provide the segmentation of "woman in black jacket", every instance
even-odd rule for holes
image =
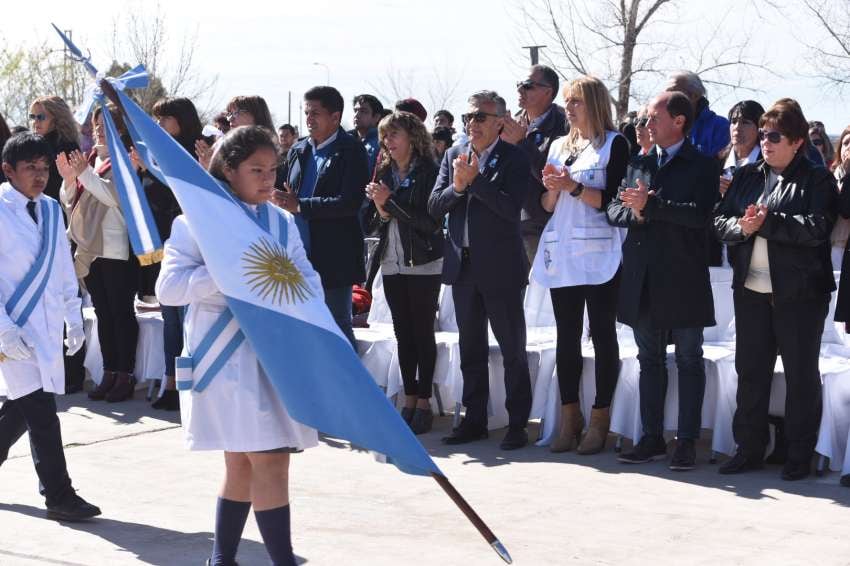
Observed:
[[[736,367],[739,379],[733,429],[739,451],[718,470],[725,475],[761,468],[768,439],[767,423],[771,384],[777,352],[781,352],[787,388],[785,412],[788,456],[781,475],[784,480],[799,480],[809,474],[821,416],[821,388],[818,364],[822,333],[832,291],[835,287],[830,258],[830,234],[835,218],[836,185],[830,172],[807,159],[805,153],[808,125],[798,104],[790,99],[780,99],[759,120],[759,134],[763,160],[737,169],[726,194],[717,209],[714,221],[715,231],[720,240],[737,249],[733,257],[733,281],[736,328]]]
[[[381,267],[385,294],[391,311],[398,347],[398,354],[406,398],[402,416],[417,435],[431,430],[433,418],[430,402],[436,354],[434,323],[437,310],[442,267],[443,235],[441,227],[427,212],[427,203],[438,173],[431,136],[419,118],[409,112],[397,111],[384,118],[379,125],[381,153],[374,181],[366,186],[367,201],[362,212],[362,222],[368,235],[380,235],[380,241],[372,256],[370,273]]]
[[[44,96],[35,99],[30,106],[29,118],[33,132],[43,136],[51,146],[55,155],[62,153],[66,154],[79,149],[80,135],[79,128],[67,103],[62,99],[56,96]],[[55,163],[51,162],[50,169],[50,175],[44,193],[60,202],[59,191],[62,184],[62,178],[57,169]]]

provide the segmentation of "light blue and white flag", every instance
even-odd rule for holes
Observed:
[[[245,213],[233,195],[205,171],[192,156],[143,112],[125,93],[117,91],[127,120],[145,144],[178,200],[210,273],[276,390],[291,416],[300,422],[335,437],[347,439],[355,445],[382,453],[403,472],[420,475],[443,475],[408,427],[377,386],[338,327],[319,294],[287,293],[287,270],[293,267],[278,247],[269,244],[269,235]],[[264,273],[265,280],[256,280]]]
[[[120,205],[128,230],[131,246],[141,265],[148,265],[162,261],[163,252],[161,239],[139,177],[125,148],[106,104],[101,100],[103,121],[107,136],[107,144],[112,166],[113,178]]]

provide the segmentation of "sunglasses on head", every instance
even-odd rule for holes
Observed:
[[[548,88],[550,85],[543,83],[538,82],[528,79],[528,80],[517,82],[516,85],[517,90],[532,90],[537,87],[544,87]]]
[[[44,121],[47,119],[47,115],[43,113],[40,113],[36,114],[29,114],[28,118],[32,121],[37,121],[39,122]]]
[[[760,142],[766,140],[771,143],[776,144],[780,142],[783,134],[777,131],[771,131],[760,129],[758,134]]]
[[[465,125],[472,121],[478,123],[482,123],[486,121],[488,117],[499,117],[499,115],[494,113],[490,113],[482,111],[477,111],[477,112],[462,114],[462,121],[464,125]]]

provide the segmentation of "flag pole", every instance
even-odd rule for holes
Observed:
[[[471,506],[456,489],[445,476],[435,473],[430,474],[440,486],[499,556],[508,564],[512,564],[512,559],[508,551],[504,546]]]

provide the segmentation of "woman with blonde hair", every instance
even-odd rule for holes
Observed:
[[[440,224],[428,214],[427,205],[438,171],[431,135],[417,116],[406,111],[396,111],[381,120],[378,127],[381,152],[374,180],[365,187],[367,200],[361,215],[367,234],[380,236],[380,241],[370,260],[369,272],[371,277],[381,267],[384,290],[391,313],[398,346],[398,354],[406,398],[402,416],[416,435],[427,432],[432,428],[433,416],[430,404],[436,356],[434,321],[438,306],[443,249],[443,234]]]
[[[610,421],[610,405],[619,372],[619,351],[616,332],[616,314],[622,254],[622,231],[608,224],[605,211],[608,203],[615,198],[629,160],[630,149],[627,140],[615,130],[611,116],[611,100],[608,90],[598,78],[584,76],[571,82],[563,90],[566,114],[570,127],[568,134],[552,143],[547,164],[543,171],[543,183],[547,190],[541,197],[542,207],[553,214],[546,226],[532,267],[532,278],[550,290],[557,329],[556,363],[562,402],[559,431],[550,448],[554,452],[569,451],[577,446],[578,454],[594,454],[604,449]],[[579,403],[579,386],[583,365],[581,346],[585,305],[588,312],[591,336],[595,350],[596,394],[587,434],[579,441],[584,422]]]
[[[79,128],[74,118],[70,108],[64,100],[56,96],[43,96],[35,99],[30,106],[29,119],[32,131],[44,137],[51,146],[55,155],[69,153],[79,149],[80,137]],[[55,163],[51,163],[50,175],[44,194],[45,194],[59,201],[59,193],[62,182],[62,178],[57,169]]]

